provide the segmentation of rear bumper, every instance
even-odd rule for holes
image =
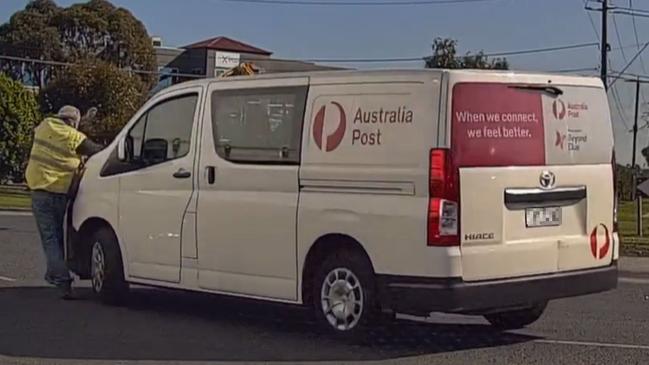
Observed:
[[[486,313],[500,309],[522,307],[549,300],[602,292],[616,288],[618,274],[617,263],[615,260],[612,265],[606,267],[525,277],[474,282],[465,282],[460,278],[433,278],[378,275],[379,298],[383,307],[402,313],[425,315],[431,312]]]

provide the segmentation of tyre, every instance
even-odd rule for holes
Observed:
[[[538,304],[528,308],[490,314],[484,316],[495,328],[503,330],[520,329],[534,322],[540,318],[544,311],[547,305],[547,302]]]
[[[114,234],[110,229],[105,228],[101,228],[92,235],[90,265],[92,288],[95,295],[101,300],[106,303],[113,304],[122,304],[128,293],[128,284],[124,278],[124,273],[122,257],[117,240]]]
[[[341,250],[328,256],[317,270],[313,278],[313,301],[316,320],[323,330],[338,337],[353,337],[361,333],[375,321],[379,312],[375,297],[375,284],[373,271],[371,265],[365,257],[353,251],[347,250]]]

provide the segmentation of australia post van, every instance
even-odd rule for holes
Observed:
[[[519,328],[539,319],[549,300],[610,290],[617,285],[618,236],[616,230],[613,136],[606,93],[600,80],[593,78],[510,72],[415,70],[407,71],[349,71],[273,75],[187,82],[165,89],[149,100],[134,116],[109,147],[89,160],[69,220],[67,250],[68,263],[81,278],[91,279],[94,293],[109,301],[123,298],[132,283],[222,294],[311,306],[322,326],[340,334],[351,334],[390,312],[424,315],[434,311],[481,315],[498,328]]]

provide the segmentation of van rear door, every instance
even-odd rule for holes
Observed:
[[[467,281],[513,277],[605,266],[612,262],[614,196],[612,163],[613,137],[606,94],[601,86],[587,79],[569,78],[570,82],[555,80],[549,85],[546,77],[542,83],[508,78],[506,82],[459,81],[451,84],[451,150],[455,167],[459,168],[460,184],[460,235],[463,277]],[[582,84],[574,80],[589,81]]]

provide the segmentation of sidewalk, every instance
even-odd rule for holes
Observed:
[[[621,256],[619,260],[619,266],[620,274],[627,273],[635,275],[645,276],[649,277],[649,258],[643,257],[631,257]]]

